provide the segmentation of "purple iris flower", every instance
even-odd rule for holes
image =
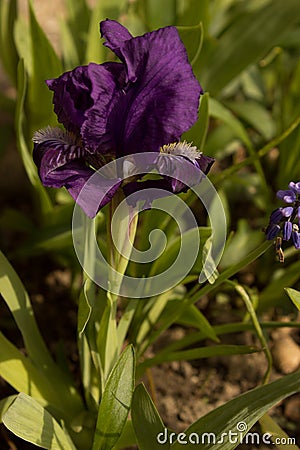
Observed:
[[[180,141],[181,135],[191,127],[197,119],[198,105],[202,89],[194,75],[188,60],[186,51],[175,27],[167,27],[133,38],[129,31],[116,21],[108,19],[100,23],[100,31],[105,40],[104,45],[113,51],[121,62],[92,63],[74,69],[46,82],[53,95],[54,110],[64,129],[50,127],[36,132],[33,137],[34,145],[33,157],[38,169],[42,183],[46,186],[58,188],[64,185],[75,200],[79,199],[79,204],[89,217],[94,217],[102,206],[108,203],[119,188],[124,187],[125,194],[141,189],[141,185],[151,188],[153,183],[139,183],[136,179],[131,182],[123,183],[122,174],[118,177],[98,179],[97,184],[90,187],[90,197],[80,204],[79,195],[80,191],[96,170],[115,159],[141,152],[157,154],[157,158],[149,157],[149,169],[168,163],[173,167],[172,176],[156,181],[157,186],[176,193],[186,190],[186,184],[176,181],[176,174],[185,175],[182,179],[189,179],[195,168],[206,174],[213,163],[213,159],[203,155],[189,144]]]
[[[285,207],[280,207],[276,209],[271,213],[269,223],[265,231],[267,240],[271,240],[276,237],[280,237],[285,241],[291,240],[296,249],[300,249],[300,235],[299,231],[300,225],[300,183],[289,182],[289,189],[285,190],[279,190],[277,193],[277,197],[289,205]]]

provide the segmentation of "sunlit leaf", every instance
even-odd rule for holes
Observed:
[[[264,107],[258,103],[254,101],[245,101],[241,102],[226,102],[226,105],[236,114],[243,119],[255,129],[263,136],[265,140],[269,140],[274,137],[276,129],[274,120],[268,110]]]
[[[263,311],[270,307],[278,306],[287,300],[284,294],[284,288],[292,285],[299,280],[300,261],[296,261],[283,270],[281,267],[275,275],[274,279],[271,279],[268,285],[264,288],[260,294],[259,299],[259,303],[258,308],[259,312]]]
[[[133,426],[136,434],[140,450],[151,450],[168,449],[171,447],[168,443],[165,445],[160,444],[157,439],[159,433],[163,433],[165,427],[153,402],[143,384],[139,384],[135,389],[132,402],[132,408],[131,410]]]
[[[276,422],[266,413],[259,421],[261,426],[262,432],[271,436],[270,441],[274,442],[274,446],[279,450],[284,450],[288,447],[289,450],[299,450],[299,447],[296,445],[291,443],[293,439],[296,443],[296,438],[290,438]]]
[[[109,377],[104,390],[99,409],[92,450],[110,450],[117,441],[121,434],[124,427],[130,409],[134,386],[135,362],[133,347],[129,346],[124,350],[112,371]]]
[[[162,351],[158,354],[152,358],[146,360],[139,365],[137,370],[138,376],[141,376],[147,368],[170,361],[182,361],[202,359],[216,356],[231,355],[236,355],[249,354],[254,353],[260,351],[257,347],[244,345],[223,345],[218,345],[203,347],[195,348],[188,350],[184,350],[176,352]]]
[[[294,289],[290,288],[285,288],[285,290],[294,304],[297,308],[299,311],[300,309],[300,292]]]
[[[21,392],[4,414],[2,419],[5,426],[16,435],[24,440],[32,443],[40,447],[51,450],[75,450],[75,447],[70,439],[49,412],[45,409],[35,400],[31,397]]]
[[[53,404],[62,404],[64,409],[67,405],[74,410],[81,409],[81,401],[70,380],[59,368],[54,362],[43,340],[36,323],[29,298],[19,278],[3,254],[0,251],[0,292],[10,310],[23,337],[26,349],[30,358],[27,358],[23,355],[2,335],[1,353],[0,374],[4,379],[19,391],[30,393],[35,396],[43,398]],[[51,379],[56,379],[56,385],[51,384]]]

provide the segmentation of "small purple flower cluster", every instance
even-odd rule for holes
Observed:
[[[267,240],[271,240],[278,236],[282,237],[285,242],[291,240],[296,249],[300,249],[300,234],[299,230],[300,224],[300,182],[289,182],[289,189],[285,190],[279,190],[277,193],[277,197],[285,202],[289,206],[276,208],[271,214],[269,223],[265,231]]]

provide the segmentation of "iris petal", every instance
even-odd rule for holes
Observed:
[[[49,128],[38,132],[34,134],[34,140],[33,159],[38,168],[40,177],[45,186],[56,187],[60,187],[64,185],[65,179],[68,179],[70,175],[68,171],[64,172],[64,168],[71,162],[80,160],[85,156],[85,151],[81,146],[76,143],[76,139],[59,129],[53,129]],[[88,169],[83,162],[81,165],[83,170]]]
[[[111,132],[118,137],[116,141],[116,149],[117,157],[144,151],[158,151],[162,145],[179,140],[183,132],[187,131],[197,119],[197,115],[201,88],[193,73],[187,57],[187,53],[175,27],[167,27],[131,39],[125,40],[119,49],[127,71],[128,84],[114,101],[114,107],[111,112],[109,121],[112,126]],[[107,30],[112,23],[106,21]]]
[[[87,216],[91,218],[95,217],[98,211],[108,203],[109,203],[120,186],[122,181],[119,179],[105,179],[104,177],[96,176],[90,176],[95,174],[95,171],[88,175],[86,171],[82,171],[78,166],[78,170],[74,179],[70,179],[66,184],[66,187],[71,195],[87,215]],[[72,170],[76,170],[74,166]]]
[[[163,173],[169,181],[171,185],[173,193],[178,193],[186,190],[190,186],[195,186],[202,180],[203,174],[197,165],[191,161],[184,157],[166,154],[159,154],[155,165],[157,166],[159,173]]]
[[[113,149],[114,135],[116,128],[111,122],[110,117],[110,113],[112,106],[120,96],[120,91],[116,84],[116,77],[120,76],[122,72],[119,64],[105,65],[90,64],[88,67],[88,73],[92,87],[91,96],[94,102],[93,105],[85,114],[86,119],[81,128],[81,133],[84,144],[86,148],[93,152],[99,151],[103,154],[109,152]]]
[[[79,135],[80,128],[85,118],[85,113],[92,105],[92,100],[90,96],[91,84],[87,72],[87,66],[80,66],[71,71],[63,73],[59,78],[47,80],[46,82],[50,90],[54,92],[53,100],[54,110],[58,117],[58,121],[64,125],[66,129]]]
[[[106,19],[100,23],[100,31],[101,35],[105,40],[104,45],[111,49],[121,60],[122,58],[122,54],[119,49],[126,41],[132,38],[132,36],[126,28],[122,25],[114,20]]]
[[[59,122],[63,124],[66,129],[82,136],[85,146],[95,152],[101,143],[100,140],[107,131],[107,122],[111,101],[116,92],[115,74],[111,70],[107,70],[107,66],[90,63],[89,65],[78,67],[71,71],[63,74],[59,77],[55,79],[46,81],[50,90],[54,91],[53,101],[54,105],[54,110],[58,117]],[[89,123],[85,123],[87,118],[89,118]]]
[[[73,197],[90,217],[94,216],[100,208],[109,201],[121,184],[121,178],[109,179],[104,178],[96,182],[92,182],[94,171],[90,165],[95,169],[107,161],[129,155],[133,158],[123,170],[135,177],[135,183],[124,186],[124,190],[148,188],[148,196],[153,186],[162,188],[167,192],[181,192],[191,185],[196,185],[209,170],[214,160],[202,155],[193,159],[175,155],[163,155],[158,151],[166,144],[179,141],[181,135],[191,127],[197,119],[199,100],[202,89],[194,75],[183,44],[175,27],[167,27],[134,38],[126,28],[116,22],[108,19],[100,24],[101,32],[106,41],[105,45],[119,57],[122,63],[108,62],[100,65],[93,63],[79,67],[47,82],[48,88],[54,92],[53,98],[54,108],[59,120],[70,134],[38,136],[34,146],[34,159],[39,171],[40,177],[44,185],[54,187],[65,186]],[[167,170],[163,179],[152,182],[138,183],[134,173],[139,168],[134,166],[134,155],[143,152],[150,172],[155,166],[158,172],[163,168]]]

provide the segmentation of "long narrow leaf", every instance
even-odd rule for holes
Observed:
[[[300,309],[300,292],[294,289],[290,288],[286,288],[285,290],[294,304],[297,308],[299,311]]]
[[[22,334],[28,355],[40,372],[41,381],[45,377],[49,382],[49,387],[52,379],[56,379],[55,394],[53,401],[57,401],[57,398],[64,399],[64,403],[74,409],[80,410],[82,406],[81,401],[70,381],[59,368],[55,364],[45,344],[37,326],[30,301],[28,295],[23,286],[21,281],[15,271],[0,251],[0,292],[11,312]],[[24,388],[14,386],[19,390],[24,391]],[[9,376],[6,380],[11,383]],[[47,396],[50,403],[51,397]],[[25,379],[31,375],[27,374]]]
[[[41,208],[44,213],[48,212],[52,207],[49,197],[45,189],[42,185],[32,158],[24,135],[25,119],[25,99],[26,99],[28,83],[23,60],[20,60],[18,67],[18,75],[17,98],[15,117],[15,126],[17,138],[17,144],[28,178],[38,194],[40,199]]]
[[[53,361],[40,333],[35,320],[31,304],[27,292],[26,292],[20,279],[1,251],[0,252],[0,292],[7,305],[12,313],[17,324],[22,334],[27,351],[32,360],[41,367],[48,367],[53,365]]]
[[[129,411],[133,394],[135,375],[135,361],[133,348],[130,346],[124,350],[112,371],[108,379],[100,404],[97,421],[92,450],[109,450],[115,445],[123,430]]]
[[[281,36],[294,24],[299,21],[300,15],[299,0],[290,0],[286,3],[281,0],[273,0],[262,7],[245,13],[230,25],[226,30],[213,50],[208,52],[209,64],[207,58],[201,58],[201,63],[198,68],[202,83],[212,95],[215,95],[244,69],[255,62],[274,46],[279,44]]]
[[[29,359],[22,354],[17,348],[0,333],[0,345],[1,349],[0,356],[0,376],[18,391],[27,393],[45,404],[49,403],[52,405],[66,417],[66,413],[64,411],[65,404],[62,404],[61,398],[58,394],[56,388],[51,379],[49,379],[36,368]]]
[[[149,450],[170,449],[170,444],[164,445],[160,444],[157,439],[160,433],[163,433],[165,427],[153,402],[143,384],[139,384],[135,389],[132,402],[132,408],[131,410],[133,427],[136,434],[140,450]]]
[[[274,420],[267,414],[266,414],[259,420],[263,433],[267,433],[272,436],[272,441],[273,443],[275,438],[280,440],[275,441],[275,447],[279,450],[284,450],[288,447],[289,450],[299,450],[298,446],[291,443],[292,439],[296,442],[296,438],[290,438]]]
[[[33,72],[29,78],[28,93],[28,105],[30,109],[30,115],[29,130],[31,135],[37,129],[41,128],[48,125],[57,123],[56,117],[50,106],[52,102],[52,94],[46,85],[45,80],[59,76],[62,72],[62,65],[52,46],[44,32],[37,21],[31,1],[29,3],[30,31],[30,40]]]
[[[76,450],[70,439],[52,416],[35,400],[31,397],[21,392],[3,415],[3,422],[6,427],[16,435],[24,440],[32,443],[40,447],[51,450]]]
[[[178,307],[177,309],[172,311],[169,316],[165,320],[163,324],[158,331],[156,331],[152,334],[151,338],[148,343],[148,345],[154,342],[161,335],[162,331],[170,327],[181,315],[188,305],[193,304],[198,301],[201,296],[206,295],[242,269],[256,259],[268,249],[272,244],[269,242],[265,242],[253,251],[237,264],[234,265],[223,272],[220,275],[213,284],[207,284],[202,288],[198,290],[189,297],[184,299]]]
[[[201,347],[199,348],[174,352],[162,352],[158,355],[150,359],[146,360],[138,366],[138,376],[141,376],[147,368],[169,361],[182,361],[193,360],[211,357],[216,356],[225,355],[248,354],[260,351],[257,347],[250,346],[244,345],[217,345],[215,346]]]
[[[124,7],[125,1],[123,0],[98,0],[91,14],[87,42],[85,58],[86,63],[92,62],[101,63],[106,60],[107,49],[103,46],[100,40],[99,22],[108,18],[117,20],[120,15],[123,5]]]
[[[202,449],[229,450],[235,449],[245,435],[258,420],[274,405],[286,397],[300,391],[300,373],[296,372],[272,383],[254,389],[235,398],[202,417],[189,427],[185,432],[187,437],[193,435],[193,441],[198,434],[200,441],[198,447]],[[187,442],[184,449],[193,450],[195,447],[195,443]],[[182,444],[176,443],[171,446],[172,450],[178,450],[182,448]],[[238,433],[238,440],[233,439],[229,439],[230,433]]]
[[[3,66],[6,72],[9,76],[14,86],[16,86],[16,82],[17,54],[15,45],[13,37],[14,28],[14,24],[16,20],[17,12],[17,0],[2,0],[0,4],[0,58]]]

